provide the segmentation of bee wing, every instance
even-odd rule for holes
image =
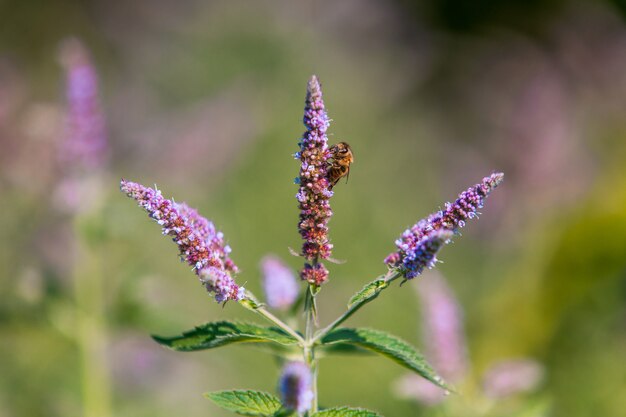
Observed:
[[[346,176],[346,184],[348,183],[350,171],[350,166],[348,165]]]

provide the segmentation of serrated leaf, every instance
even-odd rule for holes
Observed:
[[[378,296],[381,291],[389,286],[389,283],[383,278],[379,278],[367,284],[357,293],[349,300],[348,304],[348,308],[350,308],[354,305],[369,300]]]
[[[382,417],[380,414],[367,410],[359,408],[340,407],[338,408],[327,409],[313,414],[311,417]]]
[[[205,324],[197,327],[192,330],[184,332],[182,335],[170,337],[152,336],[155,341],[174,350],[181,351],[194,351],[215,348],[234,343],[274,343],[285,346],[295,345],[298,341],[278,328],[260,326],[255,324],[238,322],[222,321]]]
[[[372,355],[374,354],[371,350],[365,349],[354,344],[342,343],[334,343],[332,344],[324,345],[320,345],[316,351],[320,353],[323,356],[336,355]]]
[[[278,413],[282,406],[280,400],[271,394],[265,392],[248,390],[229,390],[225,391],[221,391],[206,393],[205,397],[209,399],[218,406],[222,408],[244,416],[248,416],[271,417]]]
[[[332,331],[322,339],[322,344],[328,344],[343,343],[352,344],[376,352],[393,360],[403,366],[415,372],[436,385],[449,390],[450,388],[444,382],[442,378],[438,376],[422,355],[412,346],[403,340],[387,333],[378,330],[363,328],[358,329],[350,328],[340,328]]]

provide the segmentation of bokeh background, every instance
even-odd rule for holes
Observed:
[[[274,391],[279,369],[268,355],[241,347],[189,354],[167,351],[150,341],[149,333],[172,334],[204,322],[223,318],[257,320],[232,302],[223,308],[210,300],[185,265],[177,261],[174,247],[132,202],[117,191],[120,177],[157,185],[167,195],[196,207],[224,231],[242,272],[236,280],[260,294],[258,262],[267,253],[277,254],[296,270],[302,262],[286,249],[299,247],[295,194],[298,163],[292,157],[299,139],[306,81],[313,72],[321,78],[331,123],[331,140],[350,142],[356,157],[349,183],[337,185],[331,231],[335,257],[348,262],[331,266],[331,279],[320,295],[320,319],[323,324],[341,312],[352,293],[385,270],[382,262],[400,232],[494,170],[506,172],[505,183],[488,199],[480,220],[471,222],[456,243],[444,249],[438,269],[446,277],[464,311],[473,387],[492,363],[506,358],[531,357],[541,362],[546,374],[541,385],[504,410],[526,410],[525,404],[540,404],[521,415],[620,416],[626,409],[626,4],[622,0],[588,1],[379,1],[369,0],[327,1],[3,1],[0,9],[0,417],[83,415],[84,391],[80,353],[81,311],[76,306],[76,280],[100,276],[95,301],[101,310],[96,338],[106,360],[96,368],[111,378],[99,404],[100,416],[226,416],[200,395],[205,391],[241,387]],[[64,72],[58,57],[60,43],[70,35],[82,40],[98,70],[109,145],[108,173],[93,192],[101,208],[79,224],[59,208],[54,195],[63,174],[58,151],[64,132]],[[320,394],[322,405],[358,404],[388,416],[441,415],[441,411],[396,396],[393,383],[407,372],[381,357],[334,357],[321,363]],[[410,283],[389,290],[349,323],[386,329],[422,347],[420,303]],[[458,415],[494,415],[470,389]],[[75,254],[75,228],[87,235],[86,252]]]

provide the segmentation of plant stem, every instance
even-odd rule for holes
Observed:
[[[296,339],[301,346],[305,346],[307,342],[295,331],[288,325],[267,310],[262,306],[252,309],[256,312],[285,331],[287,333]]]
[[[76,340],[80,356],[83,411],[84,417],[107,417],[111,415],[110,410],[111,397],[110,384],[106,351],[108,341],[107,339],[103,297],[104,281],[101,269],[102,265],[98,256],[94,256],[93,251],[85,245],[81,233],[76,232],[79,228],[75,220],[75,234],[76,251],[74,263],[73,280],[76,313],[77,329]]]
[[[318,366],[314,351],[313,340],[315,325],[315,296],[312,292],[312,288],[306,288],[305,311],[306,318],[305,325],[305,333],[304,358],[311,371],[313,397],[310,414],[312,414],[318,411],[318,397],[317,382]]]
[[[349,318],[362,307],[375,299],[384,288],[373,294],[368,298],[354,304],[349,307],[347,311],[326,327],[317,333],[311,341],[314,344],[320,340],[329,333]],[[390,283],[401,276],[401,272],[394,270],[390,270],[383,278],[386,283]]]

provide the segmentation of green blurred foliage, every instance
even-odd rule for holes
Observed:
[[[332,279],[320,294],[320,321],[325,324],[344,310],[349,296],[385,270],[381,262],[402,230],[493,170],[505,171],[506,181],[487,202],[480,220],[471,222],[454,245],[445,248],[439,268],[452,284],[465,310],[473,383],[477,386],[483,371],[497,359],[532,355],[546,366],[547,381],[534,395],[516,400],[528,404],[528,415],[619,416],[625,408],[626,302],[626,137],[623,117],[626,31],[619,2],[561,2],[545,2],[435,2],[259,2],[253,5],[245,2],[0,2],[0,183],[2,206],[0,229],[0,416],[60,416],[81,414],[80,358],[74,335],[77,317],[73,285],[75,238],[79,234],[103,282],[101,296],[112,385],[112,409],[115,416],[227,415],[201,397],[205,391],[243,387],[274,392],[278,370],[270,355],[242,348],[185,354],[167,351],[149,340],[149,333],[172,334],[213,319],[255,319],[232,303],[222,307],[210,300],[186,265],[177,261],[174,246],[138,208],[115,190],[120,177],[159,185],[165,196],[188,202],[224,231],[242,272],[236,280],[260,295],[258,262],[265,253],[277,253],[297,271],[302,262],[286,249],[299,247],[294,179],[299,165],[291,156],[297,149],[306,81],[312,72],[320,76],[332,124],[331,141],[347,140],[356,157],[349,183],[337,185],[331,227],[335,257],[348,262],[329,266]],[[59,41],[74,34],[90,48],[99,69],[113,155],[100,209],[77,225],[54,207],[54,189],[61,176],[54,162],[60,134],[53,123],[63,112],[63,76],[56,59]],[[396,398],[391,387],[404,370],[380,358],[335,356],[321,362],[320,395],[322,406],[363,406],[389,416],[436,415],[442,411]],[[390,289],[349,323],[387,330],[421,347],[419,307],[409,284]],[[554,91],[561,98],[543,105],[541,93]],[[540,92],[524,107],[523,95],[536,89]],[[474,400],[470,392],[460,400],[468,410]]]

